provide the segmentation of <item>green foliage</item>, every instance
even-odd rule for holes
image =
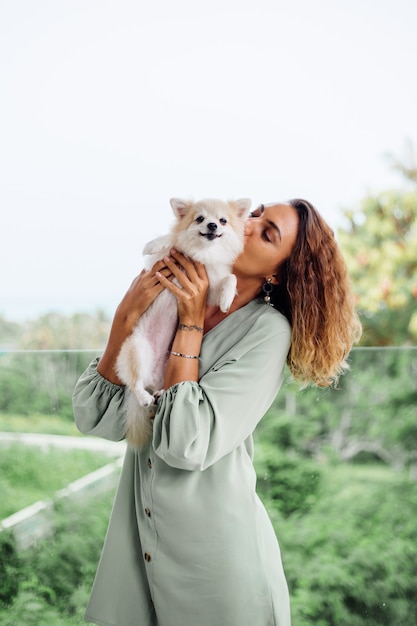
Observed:
[[[37,589],[30,588],[27,590],[22,590],[11,607],[0,609],[0,620],[1,626],[85,626],[85,622],[81,616],[68,617],[57,608],[48,603],[39,593]]]
[[[299,626],[409,626],[414,623],[417,610],[417,552],[415,541],[415,520],[417,516],[417,493],[415,482],[406,478],[402,470],[407,469],[411,478],[416,479],[417,369],[417,349],[367,349],[354,349],[351,355],[351,372],[341,379],[339,389],[308,388],[299,394],[294,384],[285,385],[257,430],[255,459],[258,469],[258,489],[267,506],[281,545],[292,601],[293,623]],[[290,508],[282,505],[281,492],[275,500],[269,493],[269,478],[277,484]],[[309,492],[308,478],[310,468],[317,473],[316,491]],[[306,500],[293,498],[292,490],[308,496]],[[288,472],[287,458],[291,459],[294,467]],[[264,487],[262,478],[266,468],[268,479]],[[360,464],[365,458],[367,465]]]
[[[31,415],[39,413],[55,414],[72,421],[73,416],[71,396],[74,386],[80,374],[96,354],[87,352],[25,352],[23,353],[2,353],[0,361],[0,413],[9,414]]]
[[[351,371],[342,378],[338,389],[321,389],[312,387],[299,392],[294,384],[288,384],[283,387],[257,430],[257,437],[269,442],[276,450],[282,450],[308,458],[332,457],[337,460],[379,461],[399,470],[408,469],[413,476],[417,471],[417,460],[415,451],[417,446],[417,349],[355,348],[350,355]]]
[[[286,517],[295,512],[304,513],[309,511],[318,499],[320,491],[321,472],[317,464],[296,455],[283,452],[278,448],[274,448],[271,444],[259,442],[256,451],[255,465],[258,479],[257,484],[257,490],[262,500],[266,503],[270,503],[279,510],[282,515]]]
[[[400,470],[406,468],[411,471],[415,462],[414,450],[417,443],[414,433],[417,419],[417,380],[415,374],[417,366],[417,349],[393,350],[358,349],[351,355],[352,373],[343,379],[340,391],[333,395],[333,411],[327,418],[328,439],[340,459],[349,460],[361,454],[367,453],[372,460],[378,459]]]
[[[355,211],[345,211],[346,227],[339,229],[339,239],[347,264],[357,298],[357,303],[364,327],[362,345],[399,345],[409,343],[416,344],[417,334],[417,191],[387,191],[363,200],[359,209]]]
[[[320,497],[304,512],[298,510],[283,518],[280,500],[268,500],[268,506],[280,543],[291,596],[293,623],[302,626],[411,626],[417,613],[417,551],[415,540],[415,521],[417,514],[417,492],[414,485],[383,466],[321,465],[316,468],[321,477]],[[0,609],[0,623],[12,625],[31,624],[59,625],[82,624],[81,617],[86,605],[106,530],[113,494],[109,494],[104,500],[94,500],[85,508],[65,506],[60,510],[56,534],[52,541],[40,542],[36,548],[20,555],[11,571],[10,595]]]
[[[103,498],[91,500],[89,504],[81,507],[68,502],[61,505],[56,522],[56,533],[52,540],[41,542],[33,549],[13,557],[18,566],[13,571],[9,568],[10,574],[2,580],[3,589],[8,585],[9,593],[4,593],[0,601],[0,624],[10,626],[34,625],[39,626],[67,626],[85,623],[82,618],[99,558],[108,522],[113,496],[112,491]]]
[[[12,413],[10,414],[0,413],[0,432],[27,433],[48,434],[72,436],[82,436],[73,421],[62,420],[58,415],[47,415],[40,413],[28,415],[19,415]]]
[[[417,495],[414,485],[401,479],[389,478],[381,485],[366,481],[366,469],[362,468],[357,477],[363,481],[352,490],[331,488],[331,477],[338,472],[334,467],[332,474],[327,474],[329,485],[315,509],[307,516],[295,515],[277,529],[281,540],[287,576],[291,593],[294,622],[300,626],[321,624],[325,626],[409,626],[417,613],[417,551],[415,543],[415,521],[417,513]]]
[[[94,535],[94,529],[86,523],[86,519],[77,509],[75,513],[70,503],[64,501],[61,505],[57,531],[53,539],[46,545],[36,547],[32,554],[36,561],[37,589],[39,585],[44,591],[45,598],[53,604],[62,603],[63,597],[70,601],[75,589],[86,577],[91,580],[94,575],[100,552],[97,539]],[[103,538],[104,536],[105,528],[101,518],[97,520]],[[76,532],[68,533],[68,528],[76,528]],[[90,508],[89,516],[93,518],[93,512]]]
[[[8,531],[4,531],[0,533],[0,603],[7,603],[9,599],[15,596],[19,587],[19,568],[20,564],[16,549],[14,537],[12,533]]]
[[[3,519],[38,500],[53,497],[55,491],[64,487],[69,483],[99,468],[108,462],[107,456],[83,450],[65,450],[50,448],[43,450],[27,446],[15,444],[7,448],[2,448],[0,458],[0,485],[1,489],[0,512],[0,519]]]

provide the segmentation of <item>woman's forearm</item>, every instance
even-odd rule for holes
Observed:
[[[203,336],[208,286],[208,279],[206,271],[203,265],[193,262],[174,250],[171,250],[171,257],[164,259],[168,267],[177,280],[176,284],[162,276],[157,272],[162,284],[176,296],[178,304],[178,310],[179,324],[168,359],[163,388],[167,389],[178,382],[191,381],[199,382],[199,358]]]
[[[196,324],[188,324],[180,323],[177,330],[168,359],[164,383],[164,388],[166,389],[177,383],[187,381],[193,381],[198,382],[199,378],[199,358],[203,335],[203,327]]]
[[[117,358],[124,340],[128,337],[130,333],[124,332],[122,328],[112,327],[112,329],[105,349],[97,365],[97,371],[105,378],[109,381],[117,385],[122,385],[124,384],[117,374],[116,365]]]

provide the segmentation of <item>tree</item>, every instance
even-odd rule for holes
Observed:
[[[364,198],[358,211],[346,210],[344,214],[346,226],[339,229],[339,240],[348,266],[357,300],[357,305],[364,327],[362,345],[394,345],[415,344],[417,336],[417,169],[412,162],[408,165],[402,165],[396,162],[394,167],[401,172],[412,186],[412,190],[384,191],[377,195]]]

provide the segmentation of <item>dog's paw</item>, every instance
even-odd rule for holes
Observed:
[[[154,396],[142,388],[139,389],[137,388],[134,389],[134,394],[136,397],[139,404],[144,407],[148,407],[154,403]]]
[[[220,295],[219,302],[219,306],[222,312],[228,312],[233,301],[237,293],[236,288],[237,280],[235,274],[231,274],[226,276],[222,282]]]
[[[236,295],[236,291],[234,287],[231,289],[223,289],[222,293],[221,294],[219,302],[219,306],[222,312],[228,312],[233,301]]]
[[[226,313],[228,312],[233,301],[233,299],[231,300],[221,299],[220,304],[219,302],[219,307],[222,312]]]
[[[144,413],[145,417],[149,420],[153,420],[156,414],[157,409],[158,407],[156,403],[154,403],[144,407]]]

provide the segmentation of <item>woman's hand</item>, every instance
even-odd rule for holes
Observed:
[[[162,276],[168,278],[172,276],[164,261],[158,261],[149,271],[143,270],[132,282],[129,288],[116,310],[113,324],[124,328],[126,337],[131,334],[139,318],[149,307],[164,288],[159,279],[155,274],[157,271]]]
[[[208,277],[204,265],[193,261],[172,249],[171,256],[163,259],[167,269],[171,271],[172,277],[167,277],[157,269],[156,275],[162,285],[171,291],[177,297],[178,307],[179,325],[173,341],[171,353],[168,359],[164,382],[164,388],[166,389],[177,383],[184,381],[199,381],[199,362],[198,357],[200,353],[203,335],[208,287]],[[175,276],[176,282],[171,282]]]
[[[178,317],[181,324],[202,326],[203,328],[204,324],[208,287],[208,277],[204,265],[190,260],[182,254],[175,250],[171,250],[171,257],[164,257],[165,270],[169,270],[171,276],[166,271],[156,270],[155,276],[159,281],[161,286],[167,288],[176,296],[178,304]],[[178,285],[172,282],[174,277],[176,278]]]
[[[165,280],[172,278],[171,270],[166,265],[165,261],[159,261],[148,271],[144,270],[134,279],[125,295],[116,310],[112,325],[108,342],[97,368],[99,373],[111,382],[118,384],[122,384],[115,370],[115,364],[123,342],[132,332],[139,318],[149,307],[165,287],[156,275],[156,271]]]

